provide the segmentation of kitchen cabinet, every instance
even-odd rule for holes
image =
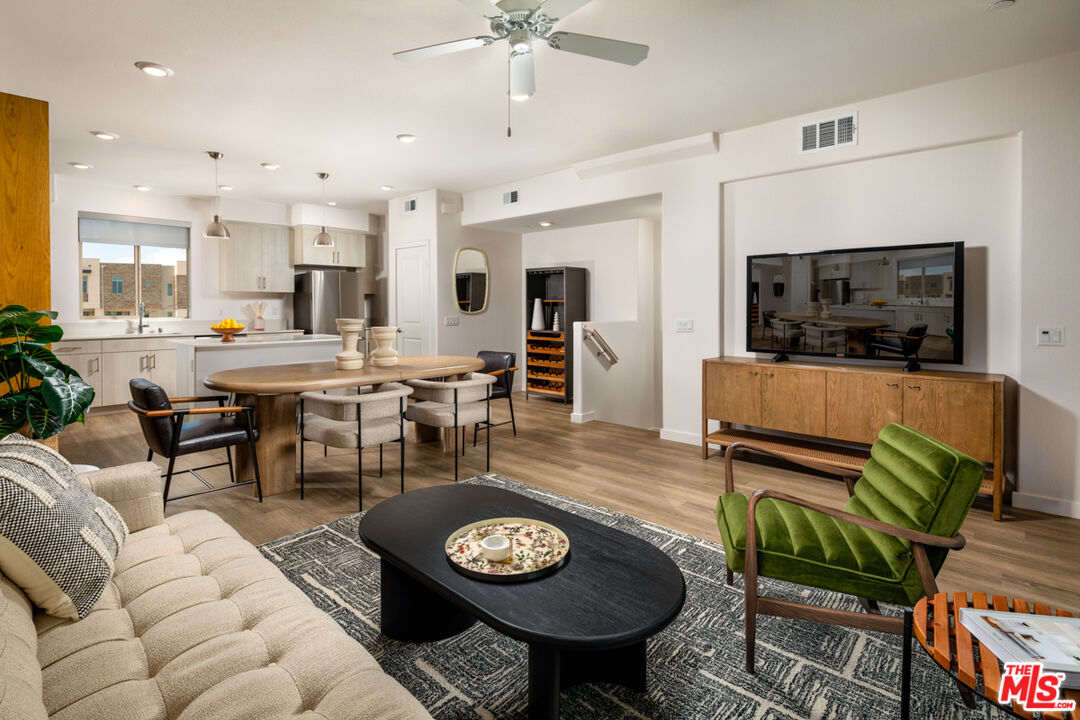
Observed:
[[[317,226],[302,225],[292,228],[292,260],[294,265],[334,267],[343,268],[363,268],[366,264],[366,249],[367,237],[362,232],[335,228],[326,228],[334,241],[334,247],[317,247],[313,245],[314,238],[322,229]]]
[[[884,288],[884,269],[879,260],[873,260],[853,263],[850,281],[851,290],[880,290]]]
[[[827,377],[827,422],[825,436],[844,441],[872,444],[883,427],[891,423],[903,422],[903,392],[899,378],[883,375],[867,373],[828,372]]]
[[[290,259],[289,229],[281,226],[234,222],[229,221],[231,240],[219,240],[219,287],[222,292],[261,292],[290,293],[294,290],[292,265]]]
[[[102,405],[126,404],[130,399],[129,381],[134,378],[144,378],[162,387],[169,396],[175,396],[177,383],[176,350],[133,350],[118,352],[104,353],[102,359]]]
[[[104,405],[101,369],[101,354],[66,354],[58,357],[66,364],[75,370],[85,382],[94,388],[95,394],[91,407],[99,407]]]
[[[944,312],[946,308],[923,306],[906,308],[898,312],[899,331],[905,331],[913,325],[923,323],[927,324],[927,334],[943,336],[946,325],[944,321]],[[950,307],[948,310],[951,317],[952,310]]]
[[[819,266],[817,269],[817,280],[842,279],[846,279],[851,277],[851,263],[845,262],[837,262]]]

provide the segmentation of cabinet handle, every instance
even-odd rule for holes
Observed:
[[[887,383],[887,387],[895,388],[899,388],[899,384],[897,383]]]
[[[147,355],[142,355],[144,356],[140,356],[139,363],[139,370],[142,371],[147,360]]]
[[[917,390],[921,390],[921,386],[913,385],[908,385],[907,387],[910,389]]]
[[[774,377],[775,373],[765,373],[765,376],[768,377]]]
[[[151,364],[150,367],[151,370],[156,369],[156,353],[153,353],[150,357]]]
[[[756,376],[760,373],[757,371],[750,371],[750,373],[748,373],[752,376]]]

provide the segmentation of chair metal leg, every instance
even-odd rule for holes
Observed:
[[[473,447],[475,448],[477,443],[477,439],[479,424],[477,423],[475,424],[474,425],[474,430]]]
[[[458,483],[458,395],[458,390],[455,386],[453,393],[454,409],[453,414],[454,428],[453,426],[454,442],[454,482]]]
[[[399,437],[400,449],[400,474],[401,492],[404,493],[405,489],[405,446],[404,411],[404,398],[399,397],[399,417],[400,433]]]
[[[357,404],[357,422],[358,464],[358,506],[359,512],[363,512],[362,479],[363,475],[362,464],[362,452],[363,448],[362,427],[362,414],[361,407]]]
[[[163,492],[163,506],[167,506],[169,492],[175,461],[175,455],[169,458],[168,469],[167,467],[165,484]]]
[[[487,385],[487,400],[486,407],[487,411],[486,426],[486,472],[490,472],[491,442],[491,386]]]
[[[153,457],[153,453],[154,454],[152,449],[148,449],[148,451],[147,462],[148,462],[152,461]]]
[[[467,437],[466,439],[467,428],[463,426],[460,428],[461,434],[461,456],[464,457],[467,444]],[[455,429],[455,433],[458,431]]]
[[[517,434],[516,429],[516,422],[514,412],[512,396],[512,386],[507,395],[508,399],[511,418],[511,423],[514,436],[516,437]]]
[[[304,446],[305,441],[304,434],[304,401],[301,397],[300,402],[300,427],[299,431],[300,439],[300,499],[304,500],[304,455],[305,451]]]
[[[227,458],[230,476],[230,482],[236,482],[231,452],[231,447],[227,446],[226,448]]]
[[[245,420],[246,429],[250,450],[259,503],[263,503],[263,494],[261,486],[261,480],[257,457],[256,445],[253,431],[252,412],[243,412]]]
[[[380,443],[379,448],[379,478],[383,477],[383,445],[384,444]]]

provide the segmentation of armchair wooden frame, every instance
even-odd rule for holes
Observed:
[[[184,396],[169,398],[170,404],[192,404],[204,402],[217,402],[217,407],[174,408],[159,410],[147,410],[137,405],[132,401],[128,401],[127,405],[130,410],[141,416],[151,418],[172,418],[173,425],[172,442],[167,470],[162,476],[165,480],[163,495],[163,505],[171,499],[176,500],[252,484],[256,485],[259,503],[263,500],[253,429],[254,406],[225,406],[226,396]],[[230,446],[226,446],[227,461],[192,468],[181,471],[190,473],[208,489],[169,498],[169,492],[179,445],[184,419],[187,415],[230,414],[237,413],[242,416],[252,459],[254,474],[254,479],[240,482],[236,481]],[[198,471],[228,465],[232,484],[218,487],[213,485],[199,475]],[[152,461],[154,452],[149,448],[147,462]]]
[[[761,489],[751,495],[747,509],[746,543],[744,579],[746,670],[753,674],[755,661],[756,616],[762,614],[812,621],[904,635],[904,683],[910,674],[905,671],[910,667],[911,612],[906,612],[902,618],[882,616],[873,600],[859,598],[866,612],[861,613],[821,607],[761,596],[758,592],[758,568],[756,507],[761,500],[769,498],[789,502],[856,525],[884,533],[910,542],[914,559],[926,596],[933,597],[937,592],[936,579],[925,548],[962,549],[967,541],[961,533],[947,538],[844,512],[777,491]],[[736,452],[749,451],[775,457],[806,467],[842,477],[845,481],[849,495],[853,495],[855,482],[862,474],[857,471],[839,468],[785,453],[776,452],[747,443],[735,442],[725,450],[725,492],[734,492],[733,462]],[[732,571],[726,567],[726,582],[731,585]]]
[[[918,352],[922,344],[920,341],[919,345],[911,355],[907,355],[902,349],[890,349],[879,347],[875,348],[875,356],[879,355],[881,351],[890,352],[903,356],[908,362],[904,372],[911,372],[921,369]],[[903,340],[921,341],[925,340],[926,335],[912,335],[907,331],[903,332],[892,330],[880,329],[874,331],[870,334],[872,338],[882,338],[880,339],[893,338]]]
[[[516,438],[516,420],[514,414],[512,394],[514,389],[511,386],[507,396],[509,404],[511,419],[500,423],[490,423],[490,414],[488,420],[474,425],[474,429],[473,446],[476,447],[477,441],[478,431],[482,425],[490,432],[490,428],[496,427],[508,424],[512,425],[514,435]],[[505,369],[500,369],[492,371],[486,374],[496,377],[509,373],[519,372],[519,367],[515,365]]]

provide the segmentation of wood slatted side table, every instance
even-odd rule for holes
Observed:
[[[1002,670],[1001,661],[961,625],[959,615],[960,608],[969,607],[1007,612],[1030,613],[1071,617],[1072,613],[1062,610],[1054,610],[1042,603],[1030,603],[1018,597],[1011,602],[1005,596],[974,593],[969,600],[966,592],[937,593],[933,598],[922,598],[913,610],[914,634],[931,657],[956,680],[962,697],[969,707],[974,707],[974,694],[978,694],[1016,717],[1062,720],[1080,720],[1080,712],[1049,712],[1032,714],[1025,711],[1015,702],[1010,707],[1000,706],[998,699]],[[1075,700],[1080,708],[1080,690],[1066,689],[1063,698]],[[905,696],[902,701],[906,705],[909,699]]]

